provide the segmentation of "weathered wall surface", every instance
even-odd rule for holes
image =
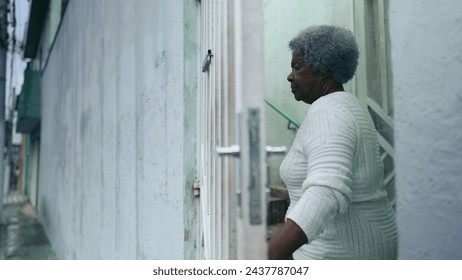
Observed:
[[[395,109],[395,130],[397,186],[397,216],[400,238],[399,257],[403,259],[462,259],[462,240],[460,236],[462,229],[462,118],[462,84],[460,80],[462,76],[462,3],[458,1],[401,1],[391,0],[389,14],[391,43],[394,103]]]
[[[192,181],[183,172],[192,169],[184,166],[184,158],[193,157],[190,151],[184,151],[184,120],[188,118],[185,111],[184,46],[184,20],[183,1],[111,1],[70,1],[42,78],[42,127],[39,200],[37,209],[60,259],[182,259],[184,255],[184,198],[185,182]],[[187,110],[193,110],[189,104]],[[191,134],[191,127],[186,132]]]

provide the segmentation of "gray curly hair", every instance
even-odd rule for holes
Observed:
[[[313,71],[318,71],[324,74],[331,74],[335,80],[343,84],[349,81],[354,76],[358,63],[358,59],[359,53],[356,41],[352,32],[342,27],[323,25],[309,27],[303,30],[293,39],[289,43],[289,47],[293,53],[298,52],[304,54],[306,63],[308,63]]]

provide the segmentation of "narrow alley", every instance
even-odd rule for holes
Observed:
[[[48,238],[43,227],[37,218],[35,210],[30,204],[25,197],[17,194],[10,194],[4,198],[3,221],[0,221],[0,260],[56,260],[57,258],[51,246]]]

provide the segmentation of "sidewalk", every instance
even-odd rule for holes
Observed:
[[[3,220],[0,220],[0,260],[52,260],[57,258],[50,244],[43,227],[39,222],[36,217],[35,209],[30,205],[24,197],[16,194],[7,195],[3,203]]]

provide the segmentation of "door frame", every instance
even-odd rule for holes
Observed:
[[[197,175],[196,189],[199,193],[197,253],[197,259],[266,259],[267,254],[266,233],[266,171],[264,93],[263,9],[261,0],[253,1],[231,0],[226,1],[202,0],[200,4],[200,45],[199,49],[200,69],[197,109],[198,114]],[[218,157],[216,151],[218,147],[226,147],[237,144],[241,151],[233,156]]]

